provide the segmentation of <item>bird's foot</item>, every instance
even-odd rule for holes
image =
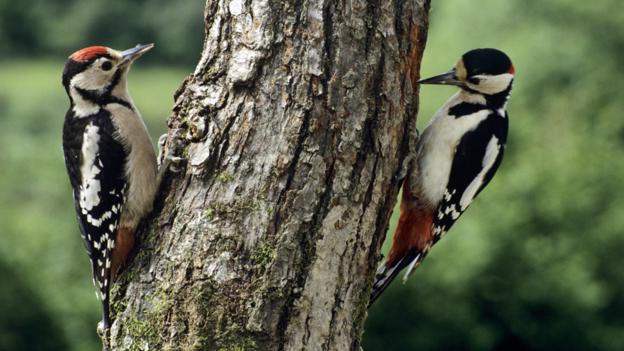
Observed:
[[[158,146],[159,151],[158,153],[159,171],[158,176],[159,184],[162,179],[168,170],[174,173],[179,173],[183,171],[186,160],[184,157],[174,156],[172,150],[175,149],[170,146],[166,147],[168,134],[164,134],[159,137]],[[180,133],[177,129],[172,134],[171,140],[169,140],[169,145],[174,145],[178,144]]]
[[[109,350],[110,348],[109,333],[109,329],[105,328],[104,323],[103,321],[99,321],[97,325],[96,331],[102,342],[102,350],[105,351]]]
[[[402,183],[402,182],[408,174],[408,173],[412,167],[413,162],[416,158],[416,153],[412,151],[410,151],[405,158],[398,173],[395,175],[395,179],[398,183]]]

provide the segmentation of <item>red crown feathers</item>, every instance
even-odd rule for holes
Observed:
[[[103,55],[108,53],[107,47],[101,46],[90,46],[92,47],[87,47],[77,51],[73,53],[73,54],[69,57],[75,61],[88,61],[98,56]]]

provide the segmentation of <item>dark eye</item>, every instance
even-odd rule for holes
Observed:
[[[471,77],[472,78],[468,78],[468,82],[472,83],[470,84],[478,85],[480,83],[480,79],[479,78]]]
[[[112,67],[112,63],[109,61],[104,62],[101,66],[101,69],[105,71],[107,71],[111,69]]]

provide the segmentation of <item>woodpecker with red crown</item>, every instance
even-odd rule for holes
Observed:
[[[502,161],[508,130],[508,117],[506,108],[512,87],[515,71],[513,64],[506,54],[496,49],[475,49],[464,54],[451,71],[418,82],[422,84],[439,84],[459,86],[460,90],[454,95],[436,112],[418,140],[414,161],[403,183],[403,195],[400,207],[400,216],[387,259],[378,269],[371,296],[370,305],[375,301],[400,271],[407,267],[404,276],[404,282],[426,256],[432,246],[443,237],[475,198],[491,180]]]
[[[122,267],[126,264],[134,244],[134,234],[140,221],[151,211],[160,179],[155,152],[145,124],[127,89],[127,74],[133,62],[154,46],[148,43],[121,52],[102,46],[87,47],[72,54],[65,64],[62,81],[70,100],[70,107],[66,114],[63,129],[63,146],[66,166],[73,192],[74,203],[82,238],[91,261],[91,266],[98,297],[102,303],[102,328],[107,331],[111,324],[109,312],[110,287]]]

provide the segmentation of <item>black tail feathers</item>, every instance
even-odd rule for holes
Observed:
[[[111,324],[110,315],[109,296],[106,296],[106,299],[102,300],[102,326],[104,330],[108,330],[110,328]]]
[[[424,257],[423,252],[414,249],[410,251],[392,266],[387,266],[386,261],[378,268],[369,303],[369,308],[377,299],[401,271],[406,267],[409,267],[405,274],[405,278],[409,277],[415,267]]]

